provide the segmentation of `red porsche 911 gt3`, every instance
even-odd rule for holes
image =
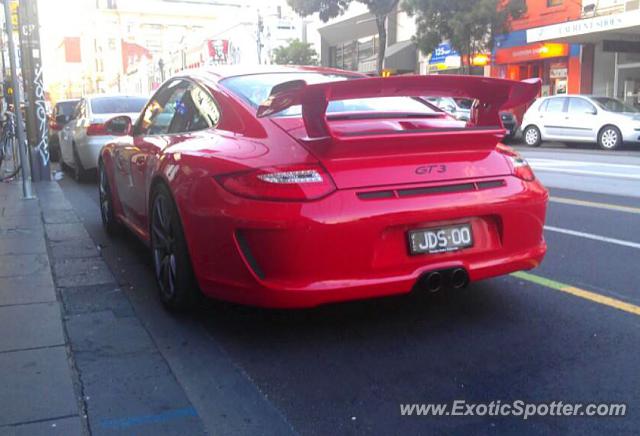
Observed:
[[[543,231],[548,195],[524,159],[500,142],[505,133],[498,113],[530,102],[540,91],[539,81],[516,81],[466,76],[405,76],[374,78],[334,69],[297,67],[262,67],[249,71],[230,68],[188,71],[165,82],[147,104],[134,125],[126,115],[110,119],[104,127],[118,139],[102,149],[99,164],[100,205],[104,224],[110,234],[124,225],[150,246],[161,299],[168,308],[188,307],[201,295],[249,305],[288,308],[406,293],[416,289],[461,288],[470,282],[538,266],[546,251]],[[467,97],[475,100],[469,122],[459,121],[425,101],[421,96]]]

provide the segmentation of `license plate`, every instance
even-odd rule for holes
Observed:
[[[431,254],[455,251],[473,246],[473,240],[471,224],[460,224],[451,226],[436,228],[413,230],[408,232],[410,250],[411,254],[422,254],[426,253]]]

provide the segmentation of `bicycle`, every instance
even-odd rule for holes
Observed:
[[[14,146],[16,135],[14,115],[10,112],[5,112],[5,120],[0,137],[0,183],[14,178],[20,172],[20,167],[15,159],[15,150]],[[2,175],[2,164],[9,156],[13,156],[14,162],[14,168],[7,173],[9,174]]]

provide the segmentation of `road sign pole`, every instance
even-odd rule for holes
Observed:
[[[48,119],[44,89],[38,19],[37,1],[26,1],[22,0],[19,7],[19,28],[22,68],[25,96],[27,103],[26,111],[27,136],[32,156],[32,176],[34,181],[51,180],[50,157],[48,138]]]
[[[4,9],[6,21],[6,29],[8,37],[8,46],[13,92],[13,101],[16,124],[15,126],[21,165],[23,194],[24,199],[34,199],[31,182],[31,171],[26,142],[24,128],[24,122],[21,110],[21,95],[17,72],[16,59],[17,58],[13,35],[13,26],[9,0],[4,0]]]

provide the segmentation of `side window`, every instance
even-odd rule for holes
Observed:
[[[216,103],[209,93],[199,86],[195,84],[191,84],[188,90],[182,96],[182,100],[177,104],[177,108],[169,130],[170,133],[192,132],[214,127],[219,123],[220,117],[220,111]]]
[[[564,112],[564,110],[566,98],[562,97],[556,97],[558,98],[553,98],[549,99],[547,104],[546,111],[548,113],[559,113]]]
[[[577,98],[573,97],[569,99],[569,113],[574,114],[594,114],[597,112],[595,107],[591,103],[586,100],[582,98]]]
[[[549,100],[545,100],[539,105],[538,112],[546,112]]]
[[[187,82],[176,80],[157,92],[153,98],[148,104],[144,110],[135,131],[135,135],[156,135],[168,133],[171,122],[177,109],[178,104],[181,100],[183,95],[189,86]]]

